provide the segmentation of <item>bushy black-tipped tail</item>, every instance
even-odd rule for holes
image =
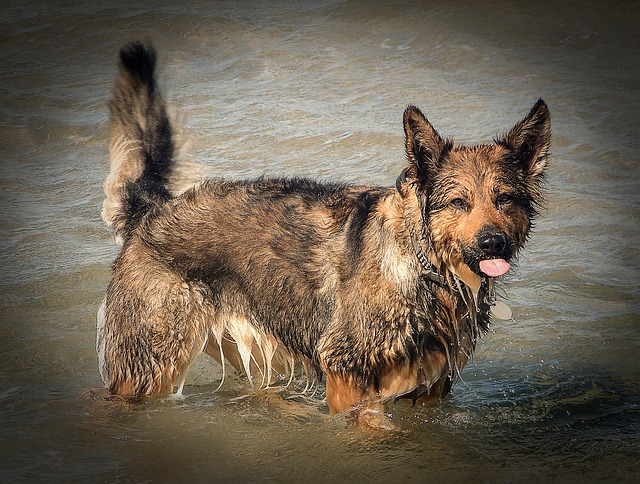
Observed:
[[[167,185],[173,162],[174,150],[171,124],[167,115],[164,101],[156,86],[155,71],[156,56],[154,49],[139,42],[134,42],[121,47],[119,68],[110,105],[110,173],[105,182],[104,189],[106,197],[103,206],[102,217],[108,226],[113,229],[117,243],[124,243],[149,210],[171,198]]]

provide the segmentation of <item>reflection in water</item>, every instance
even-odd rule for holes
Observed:
[[[480,5],[437,2],[370,5],[356,2],[236,5],[232,2],[146,5],[88,3],[66,7],[19,3],[3,11],[0,138],[3,153],[0,172],[2,296],[0,304],[0,479],[139,480],[300,481],[399,481],[409,478],[490,481],[640,478],[640,392],[637,357],[639,314],[638,194],[639,64],[628,48],[638,44],[638,13],[594,2],[544,2],[515,9],[503,1]],[[513,125],[539,96],[550,104],[554,134],[548,189],[548,203],[506,291],[515,321],[496,321],[448,400],[437,406],[390,405],[388,412],[400,431],[383,435],[350,428],[343,419],[326,417],[326,403],[292,398],[294,391],[249,393],[242,379],[231,379],[216,393],[221,370],[204,356],[197,360],[182,398],[151,399],[140,403],[102,399],[94,347],[96,311],[105,290],[115,249],[99,216],[107,146],[106,110],[118,46],[134,38],[153,39],[161,57],[163,84],[186,137],[183,158],[204,163],[211,174],[237,178],[270,174],[392,185],[403,164],[401,113],[409,102],[420,106],[442,132],[455,134],[460,142],[483,142]]]

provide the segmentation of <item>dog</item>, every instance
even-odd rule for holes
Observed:
[[[263,388],[290,379],[301,368],[310,382],[325,379],[326,401],[331,415],[343,413],[364,426],[376,421],[386,402],[408,399],[414,403],[444,398],[490,323],[496,287],[527,240],[533,220],[543,202],[544,175],[551,138],[549,109],[542,99],[508,133],[487,144],[467,147],[441,137],[419,109],[409,105],[403,115],[407,162],[393,187],[324,183],[298,178],[261,178],[245,181],[204,179],[182,193],[172,193],[169,182],[175,167],[173,127],[156,81],[154,48],[136,41],[120,49],[119,68],[110,105],[110,173],[106,180],[102,216],[122,247],[113,264],[111,279],[98,314],[97,347],[101,375],[109,393],[127,398],[182,393],[187,371],[202,351],[221,363],[224,375],[227,363],[246,376],[251,386]]]

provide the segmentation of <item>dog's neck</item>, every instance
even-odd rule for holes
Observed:
[[[409,236],[415,254],[422,267],[425,277],[433,282],[443,285],[446,283],[446,279],[441,274],[435,270],[433,264],[429,261],[416,237],[415,233],[411,226],[407,222],[406,217],[403,216],[404,224]]]
[[[403,210],[402,216],[405,227],[407,230],[411,244],[417,259],[422,267],[425,277],[431,281],[442,285],[446,285],[446,278],[436,270],[434,266],[429,260],[422,247],[411,224],[407,221],[406,212],[407,211]],[[460,281],[470,289],[477,305],[478,296],[482,283],[482,278],[476,274],[463,263],[456,267],[451,267],[450,271],[456,279]],[[401,198],[405,198],[403,186],[407,181],[407,174],[408,168],[405,168],[397,178],[395,187]],[[425,225],[424,216],[421,212],[422,222]]]
[[[422,268],[425,278],[442,286],[446,285],[446,278],[438,272],[434,266],[429,260],[422,247],[411,224],[407,220],[405,207],[402,208],[402,217],[404,226],[407,231],[414,253]],[[404,168],[398,177],[395,185],[397,192],[404,201],[405,195],[403,190],[403,186],[407,181],[407,174],[408,168]],[[424,217],[421,213],[421,221],[424,225]]]

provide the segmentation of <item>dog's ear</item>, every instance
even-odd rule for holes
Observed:
[[[547,157],[551,139],[550,114],[547,105],[540,98],[525,118],[515,125],[513,129],[497,142],[510,150],[519,168],[524,172],[525,176],[535,179],[542,175],[547,163]]]
[[[449,143],[441,138],[437,132],[418,108],[410,105],[406,109],[404,113],[404,128],[406,139],[406,154],[410,165],[406,175],[410,178],[417,178],[420,182],[424,182],[430,178],[437,168],[438,163],[442,155]]]

